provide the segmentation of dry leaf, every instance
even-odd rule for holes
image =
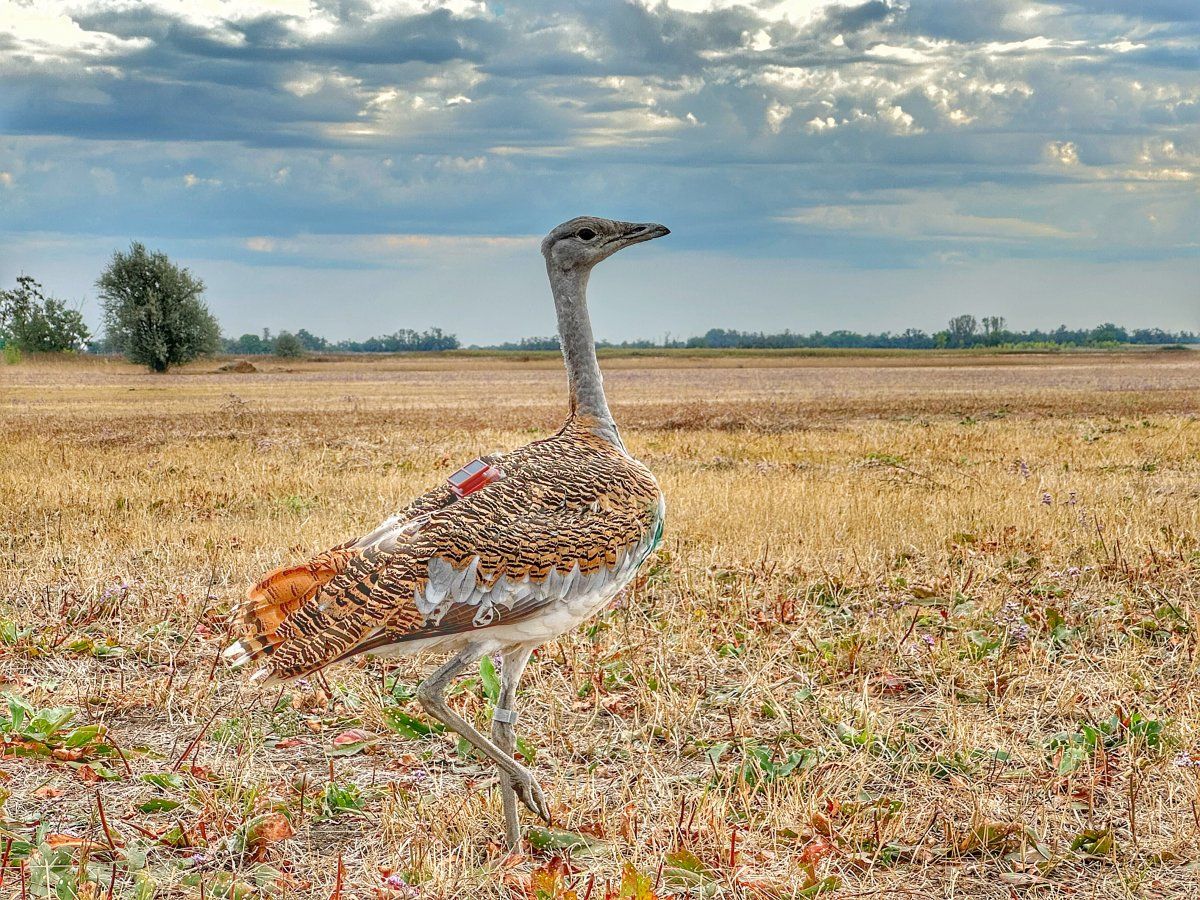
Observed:
[[[62,847],[81,847],[86,845],[87,841],[79,837],[64,833],[50,833],[45,836],[44,841],[47,845],[54,849]]]
[[[354,728],[346,730],[337,735],[332,742],[334,755],[352,755],[362,751],[378,740],[377,736],[371,734],[361,729]]]
[[[834,852],[835,848],[833,844],[823,836],[817,836],[802,849],[799,859],[802,865],[815,866]]]
[[[261,854],[270,845],[287,839],[294,835],[295,831],[289,819],[281,813],[267,813],[251,821],[247,827],[246,840],[248,847]]]

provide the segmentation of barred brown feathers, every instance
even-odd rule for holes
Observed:
[[[304,564],[274,570],[253,589],[240,617],[246,635],[226,652],[235,664],[264,658],[271,680],[291,679],[366,651],[448,639],[489,628],[505,634],[535,634],[574,624],[578,612],[609,597],[627,581],[653,548],[661,528],[662,504],[657,483],[645,467],[598,433],[588,416],[573,416],[558,434],[489,460],[501,468],[505,477],[459,500],[446,486],[431,491],[360,540],[326,551]]]

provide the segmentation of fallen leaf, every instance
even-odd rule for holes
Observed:
[[[652,880],[649,876],[640,872],[630,863],[625,863],[623,867],[620,885],[617,896],[619,900],[659,900],[658,896],[654,890]]]
[[[528,896],[537,900],[578,900],[578,893],[569,886],[568,878],[572,874],[569,865],[560,857],[554,856],[544,865],[537,868],[530,874],[528,887],[526,891]]]
[[[61,789],[46,785],[32,792],[32,797],[38,799],[49,799],[61,796],[65,792]]]
[[[800,859],[801,864],[808,866],[814,866],[834,852],[835,847],[829,840],[822,836],[816,836],[801,850]]]
[[[260,854],[271,845],[287,839],[294,835],[295,831],[289,819],[281,813],[267,813],[250,820],[246,827],[246,843],[249,848]]]
[[[334,755],[345,756],[359,753],[377,741],[378,737],[360,729],[349,729],[338,734],[332,741]]]
[[[62,847],[81,847],[87,844],[87,841],[79,837],[73,835],[62,833],[50,833],[45,836],[44,843],[54,849]]]

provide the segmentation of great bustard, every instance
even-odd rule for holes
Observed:
[[[664,226],[579,217],[554,228],[541,244],[553,293],[570,395],[569,416],[559,433],[509,453],[475,461],[364,536],[317,555],[307,563],[271,571],[251,591],[238,616],[245,635],[224,652],[234,665],[264,660],[254,678],[286,682],[362,653],[407,654],[426,649],[451,650],[454,655],[419,686],[417,697],[426,710],[493,761],[499,770],[508,845],[515,848],[521,839],[515,799],[549,822],[548,802],[530,771],[513,757],[516,689],[532,650],[576,626],[603,607],[630,582],[661,539],[665,507],[659,486],[647,468],[627,453],[607,404],[586,302],[586,288],[592,267],[622,248],[669,234]],[[443,691],[456,676],[487,653],[502,653],[501,688],[489,739],[447,706]]]

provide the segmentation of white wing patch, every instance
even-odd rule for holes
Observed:
[[[574,608],[581,604],[589,605],[597,599],[610,599],[631,581],[637,569],[648,556],[653,546],[655,527],[638,544],[628,550],[619,551],[614,565],[603,565],[594,573],[582,573],[577,562],[564,572],[554,568],[543,580],[534,580],[528,575],[515,579],[504,575],[493,579],[479,569],[480,558],[476,555],[465,567],[457,568],[437,557],[430,560],[425,589],[414,594],[414,603],[428,626],[437,626],[451,609],[458,606],[476,607],[472,624],[479,628],[502,623],[506,614],[519,604],[528,609],[555,607]]]
[[[430,518],[430,513],[425,513],[409,519],[405,519],[400,516],[394,516],[386,520],[369,533],[358,540],[351,546],[355,549],[365,549],[373,547],[385,552],[389,552],[395,549],[402,539],[410,537],[418,532]]]

